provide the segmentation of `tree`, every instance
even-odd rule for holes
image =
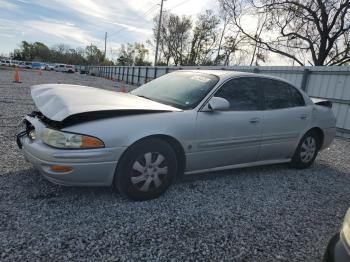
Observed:
[[[122,44],[120,49],[119,52],[119,58],[117,59],[118,65],[126,66],[130,66],[134,64],[134,60],[135,52],[134,45],[131,43],[127,43],[126,45]]]
[[[69,46],[64,44],[60,44],[56,45],[51,48],[40,42],[30,43],[26,41],[22,41],[19,49],[14,50],[11,56],[13,59],[25,61],[40,61],[45,62],[60,63],[80,65],[91,64],[95,65],[100,64],[109,65],[113,65],[113,62],[107,59],[103,59],[103,54],[101,50],[94,45],[88,45],[85,49],[79,47],[75,49]]]
[[[32,56],[33,60],[46,62],[49,61],[50,61],[50,49],[44,44],[40,42],[34,42],[32,45]]]
[[[190,65],[195,65],[212,64],[211,59],[211,57],[214,51],[214,46],[217,41],[216,35],[218,35],[217,28],[220,23],[220,19],[214,15],[212,11],[208,10],[205,13],[199,14],[196,24],[195,29],[194,27],[189,57],[187,63]]]
[[[225,37],[223,46],[222,47],[223,51],[223,55],[222,56],[218,58],[217,62],[221,61],[222,59],[224,66],[228,66],[232,60],[236,64],[240,64],[242,63],[242,59],[241,54],[245,54],[244,55],[245,58],[247,56],[247,52],[243,49],[240,48],[241,43],[245,40],[244,38],[240,38],[239,36],[239,32],[237,32],[234,36],[230,35]]]
[[[143,43],[139,43],[135,42],[136,43],[127,43],[126,45],[122,45],[119,51],[119,56],[117,60],[117,64],[119,65],[128,66],[147,66],[152,64],[148,61],[146,61],[146,57],[149,52],[149,51],[145,46]]]
[[[92,45],[87,46],[85,50],[87,62],[89,64],[98,64],[104,60],[104,55],[102,51],[96,46],[91,44]]]
[[[134,63],[135,66],[148,66],[152,64],[148,61],[146,61],[146,57],[149,53],[149,51],[145,46],[143,43],[134,43],[135,54]]]
[[[50,49],[44,44],[40,42],[34,42],[33,44],[29,43],[26,41],[22,41],[19,49],[15,49],[12,55],[13,58],[15,59],[22,60],[50,61]]]
[[[350,0],[310,0],[306,1],[294,0],[220,0],[221,6],[230,16],[231,23],[235,26],[248,38],[256,44],[257,49],[264,50],[275,53],[288,58],[301,65],[309,64],[318,66],[325,65],[342,65],[350,61]],[[250,24],[256,20],[258,14],[262,14],[266,16],[266,21],[259,30],[262,34],[257,34],[257,31],[253,31],[249,30]]]
[[[192,27],[192,22],[190,17],[184,16],[180,16],[166,12],[163,15],[163,20],[160,31],[160,38],[159,42],[160,50],[160,62],[163,57],[167,66],[169,64],[172,59],[175,65],[182,65],[186,60],[187,55],[189,47],[190,31]],[[156,42],[158,29],[158,16],[154,20],[155,27],[153,28],[154,42]]]

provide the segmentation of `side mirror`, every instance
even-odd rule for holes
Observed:
[[[205,111],[224,111],[228,110],[230,106],[229,102],[225,99],[220,97],[212,97],[209,101],[207,105],[207,109],[209,109]]]

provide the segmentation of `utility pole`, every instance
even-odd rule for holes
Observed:
[[[156,48],[155,55],[154,66],[156,66],[158,58],[159,41],[160,39],[160,33],[162,21],[163,5],[164,0],[161,0],[160,15],[159,14],[158,28],[157,37]]]
[[[106,58],[106,53],[107,39],[107,32],[105,32],[105,38],[104,51],[104,61]]]
[[[221,49],[222,42],[225,32],[225,31],[227,24],[227,20],[225,16],[223,31],[222,29],[222,31],[220,39],[219,44],[217,55],[215,61],[215,65],[219,64],[218,63],[220,53]]]

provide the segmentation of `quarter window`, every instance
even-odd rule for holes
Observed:
[[[248,78],[242,77],[244,78],[239,78],[231,80],[223,85],[218,91],[215,95],[217,97],[221,97],[226,99],[230,104],[230,110],[235,111],[242,111],[259,110],[259,97],[255,79],[253,78]]]

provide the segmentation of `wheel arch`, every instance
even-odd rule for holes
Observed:
[[[324,134],[323,130],[319,127],[313,127],[309,129],[305,134],[309,132],[312,132],[316,134],[319,140],[318,143],[319,141],[319,148],[317,149],[321,149],[323,145],[324,141]]]
[[[146,136],[139,139],[135,141],[127,147],[129,148],[137,143],[141,142],[141,141],[154,138],[162,140],[169,144],[172,147],[175,152],[178,162],[179,167],[178,174],[180,176],[182,176],[185,171],[186,167],[186,158],[184,149],[180,142],[175,138],[172,136],[164,134],[155,134],[147,136]],[[120,159],[124,156],[128,149],[126,149],[120,157]],[[118,164],[117,167],[118,169]]]

